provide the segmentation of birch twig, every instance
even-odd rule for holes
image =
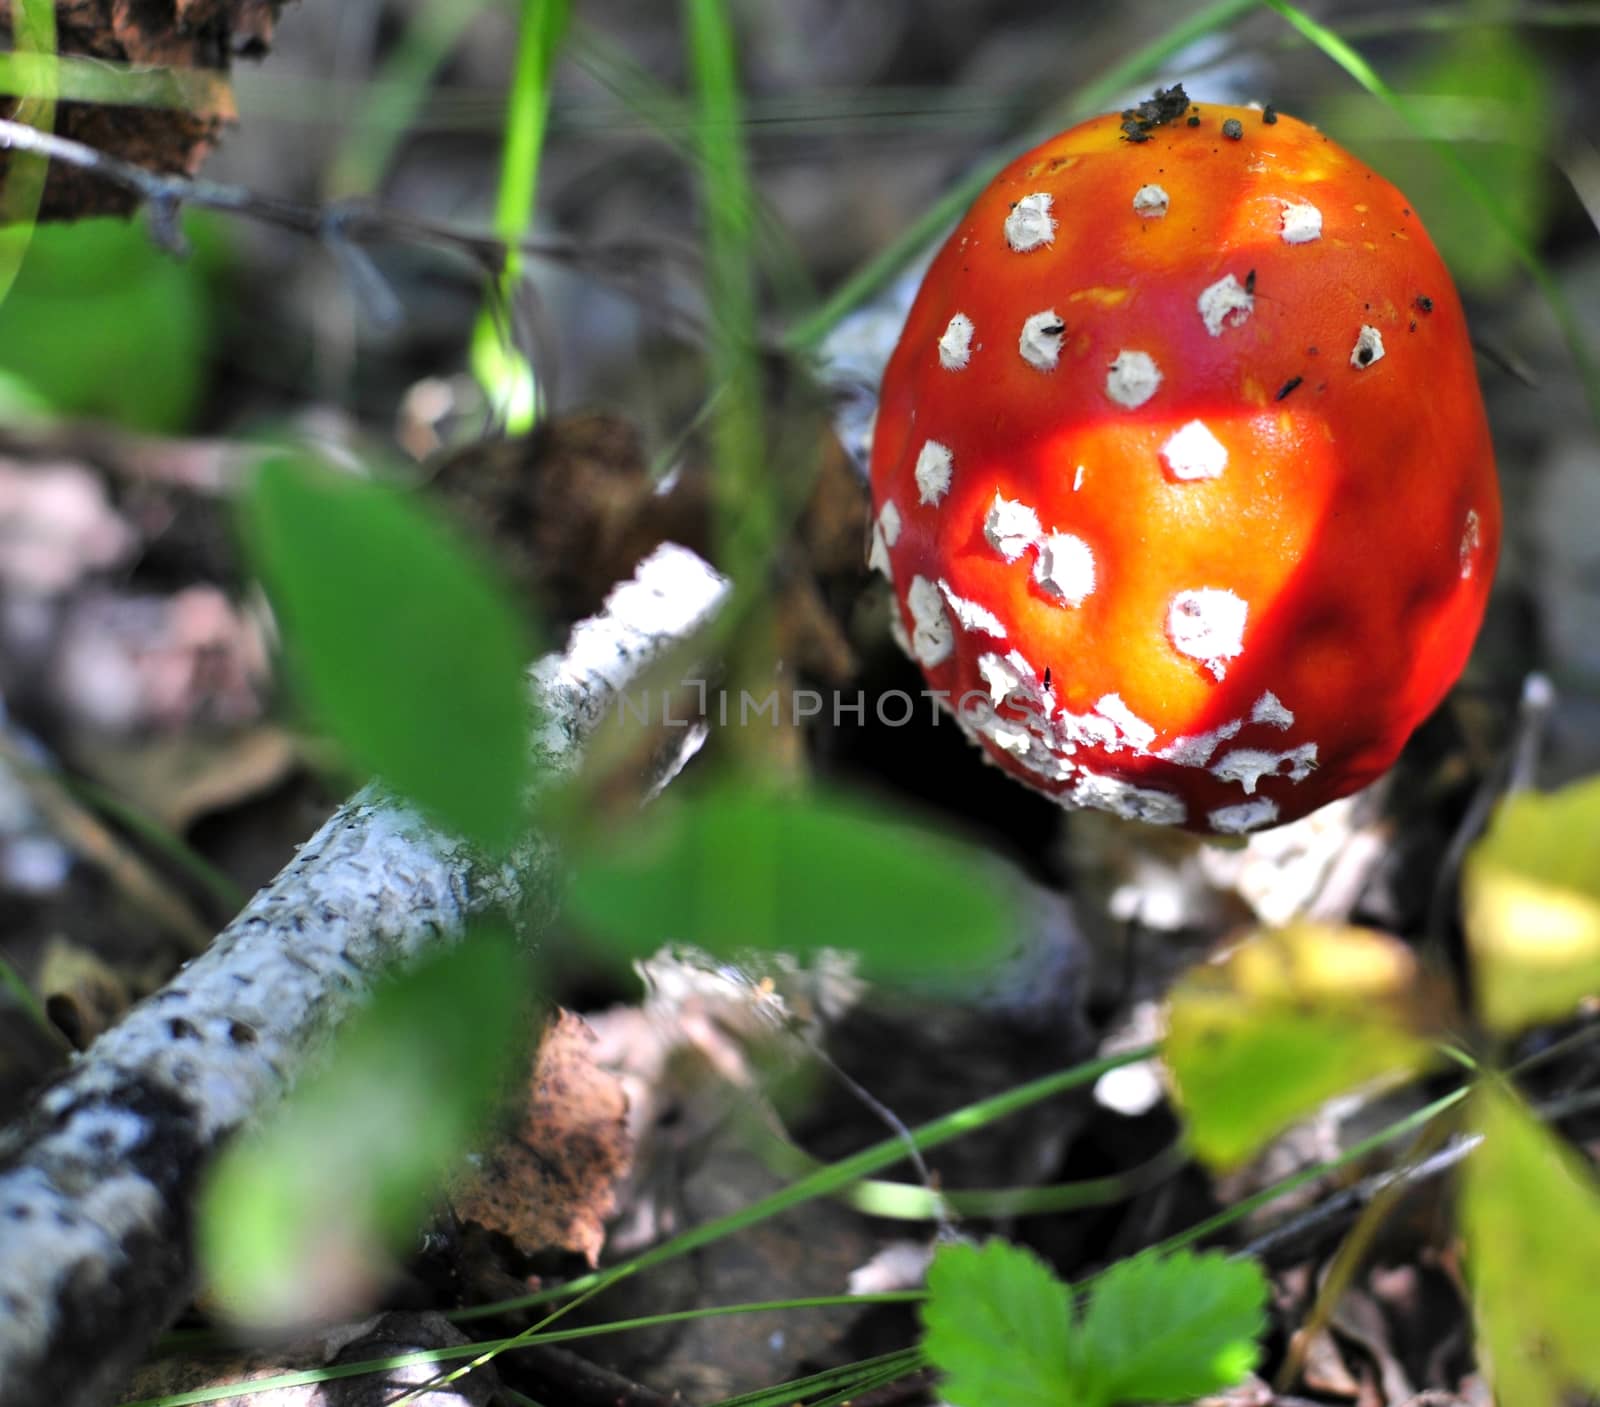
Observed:
[[[236,1127],[276,1102],[342,1019],[384,973],[458,939],[476,916],[502,912],[536,928],[553,909],[551,849],[535,837],[518,862],[489,866],[468,847],[436,831],[414,811],[369,787],[337,811],[271,884],[253,899],[206,952],[97,1041],[63,1078],[42,1093],[25,1119],[0,1136],[0,1407],[84,1407],[105,1398],[187,1303],[196,1287],[192,1223],[195,1190],[219,1145]],[[706,624],[724,596],[723,579],[690,551],[667,543],[609,596],[602,612],[577,626],[565,652],[534,667],[545,722],[536,744],[550,770],[570,770],[585,738],[634,678]]]

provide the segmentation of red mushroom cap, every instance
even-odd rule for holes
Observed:
[[[1379,776],[1460,673],[1482,618],[1500,542],[1500,508],[1491,445],[1463,312],[1447,271],[1414,212],[1397,190],[1306,123],[1245,108],[1191,108],[1178,89],[1131,113],[1091,119],[1017,159],[980,196],[930,267],[884,379],[873,454],[874,561],[893,581],[908,649],[996,764],[1061,801],[1203,832],[1242,832],[1295,818]]]

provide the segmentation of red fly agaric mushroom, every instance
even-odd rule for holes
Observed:
[[[1192,106],[1178,87],[1127,113],[1094,119],[1019,157],[982,193],[930,267],[884,379],[873,454],[874,563],[892,579],[907,648],[998,766],[1063,802],[1203,832],[1244,832],[1297,817],[1376,778],[1460,673],[1483,615],[1500,540],[1500,510],[1491,446],[1462,309],[1443,263],[1403,195],[1312,127],[1270,111]]]

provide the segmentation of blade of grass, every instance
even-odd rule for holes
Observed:
[[[0,953],[0,989],[4,989],[15,1003],[55,1048],[70,1057],[73,1053],[72,1045],[63,1033],[50,1019],[43,1003],[8,959]]]
[[[940,1191],[913,1183],[864,1179],[839,1193],[839,1200],[866,1214],[887,1219],[937,1222],[955,1216],[989,1219],[1045,1214],[1116,1204],[1173,1176],[1187,1163],[1189,1156],[1181,1142],[1175,1142],[1154,1157],[1121,1173],[1042,1186]],[[771,1136],[760,1139],[758,1151],[770,1169],[783,1176],[801,1177],[824,1166],[788,1140]]]
[[[1357,50],[1332,30],[1314,20],[1287,0],[1259,0],[1260,4],[1278,15],[1419,135],[1482,210],[1544,296],[1559,325],[1582,382],[1592,415],[1600,423],[1600,369],[1577,315],[1542,258],[1517,229],[1499,199],[1451,144],[1433,135],[1411,103],[1395,92]]]
[[[702,184],[707,181],[695,112],[683,99],[662,85],[608,37],[579,21],[574,24],[568,48],[574,62],[613,95],[658,139],[697,168]],[[792,240],[786,225],[747,182],[742,197],[748,202],[752,252],[772,287],[780,307],[801,306],[816,296],[803,256]],[[753,121],[746,110],[744,126]]]
[[[862,267],[816,309],[789,327],[782,340],[785,347],[796,354],[815,350],[842,318],[876,293],[962,213],[981,190],[1014,155],[1036,139],[1030,136],[1008,153],[980,164],[936,203],[911,222],[894,241]],[[1215,0],[1079,88],[1071,99],[1052,109],[1036,132],[1056,130],[1076,118],[1098,110],[1120,93],[1142,80],[1167,60],[1198,39],[1228,26],[1253,7],[1259,0]]]
[[[1147,1248],[1151,1255],[1164,1255],[1194,1244],[1243,1219],[1271,1202],[1329,1174],[1357,1162],[1386,1145],[1422,1129],[1438,1116],[1465,1099],[1470,1091],[1470,1086],[1462,1086],[1352,1145],[1334,1158],[1288,1176],[1212,1216]],[[1096,1277],[1090,1277],[1073,1285],[1074,1291],[1080,1291],[1093,1284]]]
[[[63,773],[60,778],[62,786],[82,804],[104,815],[170,861],[204,889],[224,912],[231,914],[242,908],[249,896],[222,870],[208,860],[168,827],[108,788],[86,778]]]
[[[750,183],[742,137],[741,106],[732,26],[721,0],[684,0],[687,42],[698,107],[698,144],[703,177],[706,277],[711,329],[710,366],[712,385],[722,392],[711,422],[720,567],[741,587],[750,588],[775,539],[773,502],[766,481],[759,367],[756,356],[756,294],[750,254],[752,229]]]
[[[903,1161],[907,1155],[906,1141],[892,1137],[830,1165],[742,1209],[689,1230],[625,1262],[638,1272],[707,1246],[770,1217],[840,1191],[863,1178]],[[1056,1072],[947,1114],[912,1132],[911,1142],[922,1152],[984,1127],[1051,1097],[1094,1081],[1107,1071],[1154,1056],[1155,1047],[1142,1047]],[[457,1312],[450,1317],[458,1323],[520,1309],[534,1308],[561,1297],[586,1291],[609,1272],[597,1272],[530,1295]]]
[[[31,153],[11,150],[8,159],[0,199],[0,263],[0,303],[9,295],[31,241],[49,172],[49,161]],[[40,56],[53,61],[57,45],[54,0],[16,0],[12,7],[12,41],[19,56]],[[57,95],[52,74],[41,85],[38,94],[18,100],[12,119],[48,133],[54,130]]]
[[[227,77],[212,70],[156,68],[42,52],[27,52],[20,49],[0,54],[0,93],[25,98],[111,105],[205,110],[215,108],[228,91]]]
[[[494,231],[507,245],[506,259],[498,281],[498,306],[508,311],[503,324],[490,308],[481,313],[474,331],[471,356],[474,372],[508,430],[517,435],[530,431],[538,414],[538,385],[534,369],[515,342],[513,310],[524,263],[517,247],[530,231],[535,208],[539,168],[548,122],[552,71],[570,18],[570,0],[520,0],[518,38],[512,86],[506,119]]]
[[[863,1381],[886,1375],[892,1380],[919,1367],[923,1357],[919,1348],[907,1348],[886,1353],[773,1386],[720,1400],[710,1407],[791,1407],[802,1398],[820,1391],[835,1391],[842,1387],[851,1392]]]
[[[491,1355],[539,1345],[694,1319],[746,1313],[767,1312],[776,1309],[813,1307],[809,1301],[779,1301],[714,1307],[532,1336],[520,1335],[386,1357],[295,1371],[263,1378],[211,1386],[128,1403],[122,1407],[198,1407],[203,1404],[416,1366],[436,1366],[486,1354]],[[801,1381],[827,1388],[851,1371],[876,1370],[917,1351],[903,1350],[829,1371]],[[910,1302],[923,1298],[917,1293],[892,1296],[838,1296],[821,1301],[814,1307]]]
[[[430,95],[431,80],[489,0],[429,0],[413,11],[399,40],[384,58],[378,73],[362,89],[363,102],[357,122],[341,143],[324,185],[328,195],[334,201],[372,193],[380,185],[401,140],[412,127]]]

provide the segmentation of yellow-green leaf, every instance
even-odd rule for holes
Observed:
[[[1541,1126],[1520,1101],[1499,1086],[1486,1085],[1474,1094],[1472,1109],[1484,1141],[1466,1163],[1462,1218],[1479,1322],[1480,1351],[1487,1360],[1500,1402],[1517,1407],[1558,1407],[1572,1395],[1600,1392],[1600,1335],[1595,1332],[1600,1303],[1592,1268],[1600,1247],[1600,1188],[1591,1169]]]
[[[1549,794],[1523,793],[1502,802],[1485,836],[1467,857],[1463,880],[1464,916],[1480,1015],[1488,1027],[1501,1032],[1569,1014],[1581,999],[1600,992],[1600,779],[1592,779]]]
[[[1370,930],[1304,924],[1254,934],[1216,962],[1192,970],[1173,988],[1164,1055],[1176,1081],[1196,1152],[1211,1163],[1229,1165],[1245,1160],[1274,1135],[1334,1095],[1384,1076],[1404,1076],[1427,1062],[1432,1048],[1426,1034],[1432,1023],[1428,986],[1411,951],[1395,938]]]

